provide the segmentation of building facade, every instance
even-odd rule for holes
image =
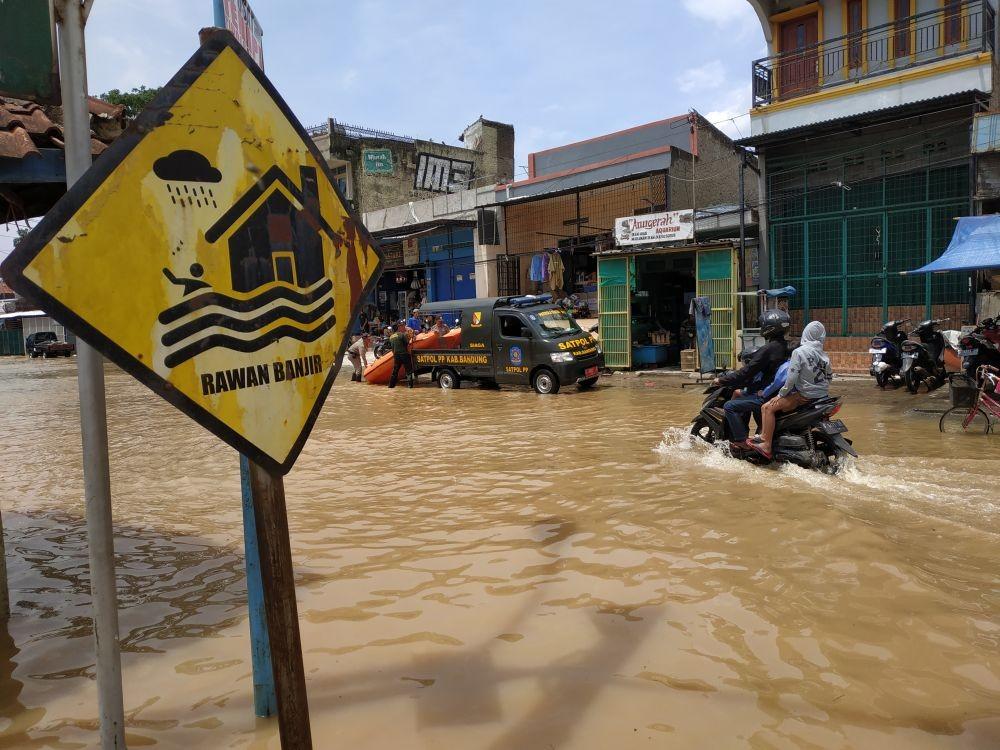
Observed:
[[[998,208],[983,176],[991,161],[971,153],[970,131],[975,114],[989,109],[996,84],[995,11],[992,0],[823,0],[816,2],[748,0],[759,16],[769,55],[752,63],[751,136],[741,143],[756,149],[761,169],[761,274],[773,286],[793,285],[800,291],[791,304],[796,327],[808,320],[821,320],[831,336],[847,337],[832,347],[851,352],[864,350],[864,340],[890,319],[948,317],[956,327],[969,313],[970,277],[965,273],[901,276],[900,272],[917,268],[941,255],[952,235],[955,217]]]
[[[463,130],[458,146],[342,124],[333,119],[309,130],[317,146],[325,157],[346,198],[361,212],[365,213],[511,180],[514,170],[514,126],[480,118]]]
[[[497,188],[496,199],[503,212],[505,252],[497,258],[498,294],[545,292],[552,283],[539,279],[537,257],[558,254],[563,268],[562,289],[577,298],[579,311],[601,316],[602,336],[608,334],[610,323],[605,321],[598,257],[615,247],[614,230],[618,219],[727,203],[737,216],[741,159],[729,137],[694,112],[529,155],[529,178]],[[656,299],[647,296],[641,301],[620,304],[645,308],[650,327],[677,331],[686,314],[684,304],[695,292],[695,256],[674,264],[656,282]],[[632,332],[642,328],[642,324],[619,326],[627,367]],[[756,183],[750,178],[746,199],[756,203]]]

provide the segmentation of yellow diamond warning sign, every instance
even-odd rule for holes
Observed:
[[[337,372],[352,321],[380,266],[379,252],[359,220],[338,193],[321,154],[264,75],[228,34],[219,34],[204,45],[136,121],[35,228],[1,267],[5,280],[142,382],[252,459],[273,470],[287,472],[298,455]]]

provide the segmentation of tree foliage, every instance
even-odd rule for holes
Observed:
[[[122,91],[118,89],[113,89],[101,95],[100,98],[113,104],[124,106],[124,114],[127,120],[134,120],[138,115],[160,91],[160,87],[152,88],[140,86],[127,91]]]

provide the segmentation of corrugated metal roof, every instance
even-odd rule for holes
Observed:
[[[891,121],[894,116],[908,111],[926,109],[930,112],[934,110],[927,105],[943,105],[963,103],[967,101],[971,104],[977,96],[985,96],[983,92],[973,89],[955,92],[942,96],[932,97],[856,114],[816,121],[794,127],[763,133],[734,141],[737,146],[759,146],[774,141],[782,141],[813,129],[823,130],[846,123],[858,122],[866,126]],[[767,112],[765,106],[761,113]]]

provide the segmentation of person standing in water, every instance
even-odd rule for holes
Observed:
[[[400,321],[397,331],[389,337],[389,342],[393,356],[393,366],[388,385],[389,388],[395,388],[401,368],[405,369],[405,375],[410,388],[414,387],[415,376],[413,370],[412,358],[409,350],[409,346],[415,334],[413,330],[407,326],[405,321]]]
[[[367,360],[367,354],[370,343],[370,337],[366,332],[355,340],[347,349],[347,356],[354,369],[352,376],[352,382],[361,382],[364,368]]]
[[[761,409],[763,422],[759,442],[749,444],[753,449],[768,459],[772,459],[772,441],[778,414],[792,411],[813,400],[828,396],[833,373],[830,361],[823,348],[826,333],[823,324],[818,321],[812,321],[804,328],[799,346],[792,353],[786,380],[776,397],[764,404]]]

